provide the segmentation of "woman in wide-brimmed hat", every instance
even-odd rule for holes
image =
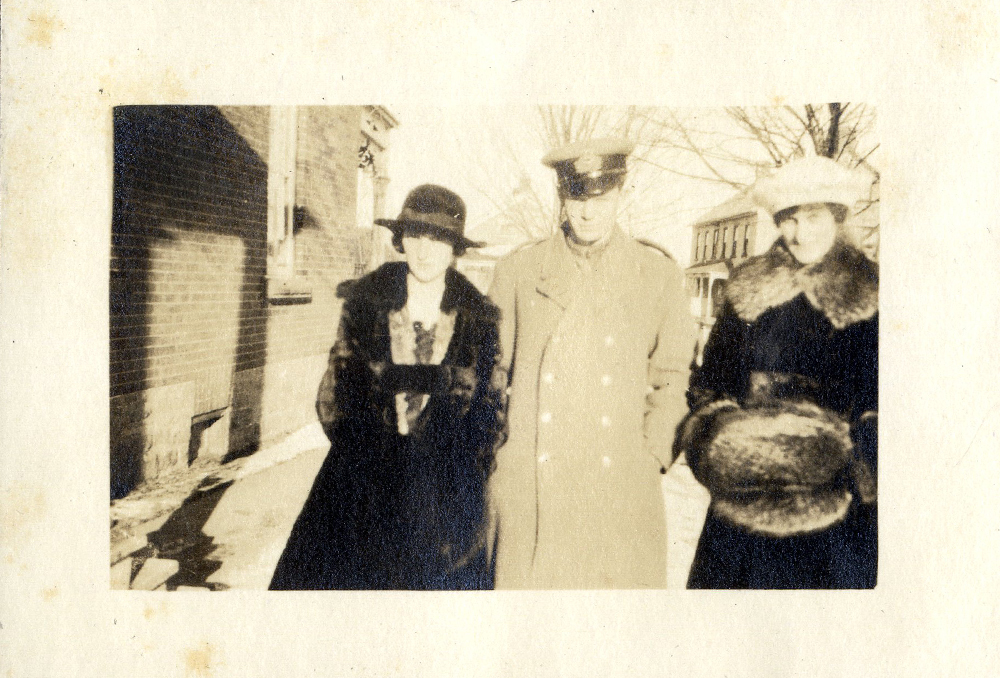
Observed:
[[[755,186],[754,199],[771,214],[782,235],[766,254],[752,258],[735,270],[725,287],[725,303],[706,345],[702,367],[693,375],[689,397],[692,411],[679,430],[675,451],[684,452],[696,477],[709,489],[712,499],[688,582],[690,588],[870,588],[875,585],[877,558],[875,509],[878,321],[878,269],[845,237],[844,220],[864,184],[853,172],[824,157],[795,160]]]
[[[332,446],[272,578],[271,589],[474,589],[491,587],[484,551],[484,486],[493,462],[493,453],[503,434],[503,381],[497,373],[499,311],[452,264],[467,248],[481,245],[464,237],[465,205],[458,195],[440,186],[422,185],[410,192],[397,219],[376,221],[393,231],[393,242],[406,261],[388,263],[355,282],[344,303],[338,336],[317,399],[318,415]]]

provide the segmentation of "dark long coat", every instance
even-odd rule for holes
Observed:
[[[725,303],[706,346],[702,367],[694,373],[688,397],[693,410],[681,427],[677,451],[684,451],[694,474],[711,491],[712,499],[689,579],[691,588],[869,588],[875,585],[877,558],[875,501],[877,464],[878,267],[853,247],[838,241],[821,261],[805,266],[797,263],[780,239],[767,253],[750,260],[734,272],[725,292]]]
[[[454,322],[450,340],[440,365],[402,365],[393,363],[394,345],[400,341],[399,317],[406,300],[406,264],[390,263],[356,282],[343,307],[339,331],[317,399],[318,414],[332,445],[280,559],[271,584],[271,589],[469,589],[490,587],[484,551],[484,486],[504,429],[502,380],[494,374],[498,352],[498,310],[456,270],[448,269],[441,314]],[[396,396],[401,392],[430,394],[422,411],[406,436],[398,432]]]

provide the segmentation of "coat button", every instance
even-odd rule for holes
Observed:
[[[605,468],[609,468],[611,465],[611,460],[608,456],[604,456],[603,458],[602,456],[602,466]]]
[[[552,418],[552,414],[549,412],[543,412],[540,417],[540,421],[543,423],[548,423],[550,422]]]
[[[540,463],[544,463],[548,461],[549,459],[549,455],[547,454],[543,454],[538,456],[538,462]]]
[[[612,381],[612,379],[610,375],[605,374],[601,378],[601,384],[606,387],[611,385]]]
[[[544,374],[542,378],[544,383],[548,384],[552,384],[554,380],[554,376],[552,372],[548,372]]]
[[[553,344],[557,344],[560,343],[561,339],[562,338],[558,335],[554,335],[551,340]]]
[[[601,417],[601,425],[604,427],[609,427],[611,424],[611,420],[609,416],[606,415]]]
[[[613,345],[614,343],[614,337],[610,335],[609,335],[605,337],[604,341],[605,345],[609,347]]]

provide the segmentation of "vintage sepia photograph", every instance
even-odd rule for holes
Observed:
[[[584,3],[561,0],[171,1],[8,0],[0,11],[0,677],[158,678],[612,676],[878,678],[1000,675],[996,570],[1000,553],[1000,227],[1000,5],[982,0],[802,3],[782,1]]]
[[[113,108],[113,200],[109,259],[110,587],[113,591],[376,590],[873,589],[878,578],[878,394],[880,202],[882,159],[873,104],[850,102],[694,108],[631,105],[431,106],[413,104],[302,106],[121,105]]]

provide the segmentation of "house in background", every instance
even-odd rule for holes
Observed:
[[[288,107],[130,106],[114,110],[114,194],[110,267],[110,407],[112,499],[125,495],[140,483],[184,469],[198,459],[222,460],[245,454],[315,421],[315,393],[334,340],[342,301],[337,295],[338,285],[377,264],[378,236],[371,220],[383,214],[389,134],[398,121],[378,106]]]
[[[690,299],[692,315],[697,319],[699,328],[699,352],[707,338],[721,307],[724,285],[732,270],[748,258],[766,251],[777,237],[777,231],[770,216],[756,207],[746,190],[715,207],[692,225],[691,265],[685,271],[686,284]]]
[[[705,214],[692,225],[691,265],[685,271],[686,286],[690,297],[691,311],[699,326],[699,357],[721,307],[725,283],[733,269],[750,257],[764,253],[778,237],[778,231],[770,214],[756,206],[746,190],[725,201]],[[879,239],[879,183],[873,169],[864,167],[873,178],[869,196],[855,205],[846,223],[847,235],[873,260],[878,261]]]

